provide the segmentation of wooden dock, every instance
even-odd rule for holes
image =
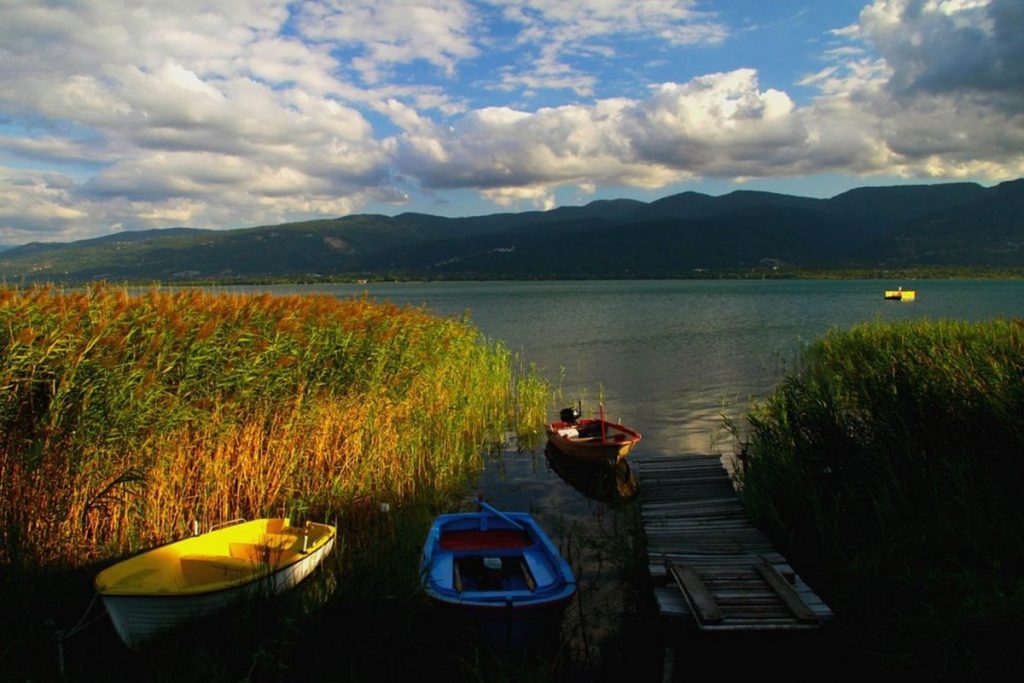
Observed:
[[[705,631],[770,631],[815,629],[835,617],[829,607],[809,588],[767,538],[749,522],[727,472],[718,456],[685,455],[668,457],[648,456],[634,460],[639,484],[642,521],[647,540],[650,573],[655,583],[655,595],[662,617]]]

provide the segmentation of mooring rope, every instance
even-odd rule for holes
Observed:
[[[78,621],[75,626],[68,630],[57,630],[55,634],[57,642],[57,649],[59,680],[63,681],[65,676],[64,655],[64,650],[63,646],[64,642],[107,614],[105,609],[98,615],[87,622],[86,619],[96,602],[99,592],[95,591],[87,608]]]
[[[101,618],[105,615],[105,609],[97,616],[87,622],[85,620],[95,604],[100,592],[95,591],[87,608],[75,626],[66,631],[58,631],[60,640],[66,640]]]

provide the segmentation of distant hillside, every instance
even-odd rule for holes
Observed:
[[[885,265],[914,266],[945,265],[970,266],[1024,266],[1024,179],[1004,183],[974,196],[969,201],[927,212],[896,226],[883,238],[875,240],[858,254],[861,261]],[[940,201],[940,197],[932,196],[931,201]]]
[[[815,269],[952,266],[979,267],[1024,267],[1024,178],[988,188],[968,183],[854,189],[826,200],[762,192],[740,191],[717,197],[688,191],[648,203],[631,200],[600,200],[580,207],[457,218],[408,213],[392,217],[369,214],[233,230],[172,229],[127,232],[65,244],[30,244],[0,252],[0,275],[7,281],[157,280],[359,276],[432,277],[679,277],[705,271],[733,271],[769,267],[811,268]]]

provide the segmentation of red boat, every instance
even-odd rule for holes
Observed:
[[[580,418],[578,409],[570,408],[563,409],[560,413],[560,420],[546,425],[547,438],[551,444],[565,454],[583,461],[617,463],[624,459],[642,437],[640,433],[626,426],[606,420],[602,405],[600,418]]]

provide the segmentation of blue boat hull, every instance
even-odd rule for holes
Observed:
[[[563,611],[575,595],[576,583],[572,570],[537,522],[528,513],[502,513],[491,511],[442,515],[435,519],[424,546],[420,571],[425,592],[449,616],[472,624],[493,647],[500,650],[513,650],[539,644],[556,634]]]

